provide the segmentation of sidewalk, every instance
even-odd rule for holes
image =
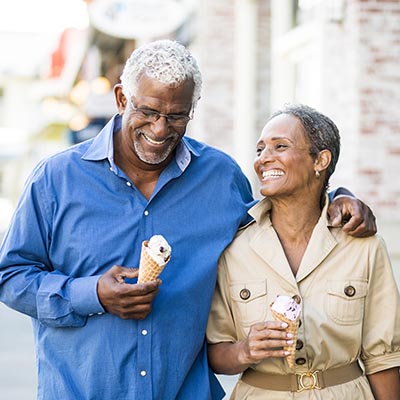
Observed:
[[[36,399],[36,371],[34,350],[33,337],[30,318],[7,308],[4,304],[0,303],[0,400],[32,400]]]

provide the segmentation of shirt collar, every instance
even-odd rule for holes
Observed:
[[[120,131],[122,124],[122,116],[116,113],[94,139],[91,145],[82,157],[85,160],[98,161],[108,159],[113,170],[117,170],[114,161],[113,134],[114,134]],[[182,172],[187,168],[191,160],[191,153],[195,156],[199,156],[198,152],[184,136],[176,149],[175,161]]]

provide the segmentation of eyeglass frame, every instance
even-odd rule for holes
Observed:
[[[155,110],[149,109],[144,109],[139,107],[135,107],[131,98],[130,97],[129,102],[132,110],[140,119],[145,120],[150,122],[154,122],[158,121],[160,117],[165,117],[167,124],[172,126],[181,127],[186,126],[193,117],[193,106],[189,112],[189,115],[175,113],[165,114],[159,112]],[[180,119],[170,120],[171,116],[175,116]],[[146,116],[146,113],[151,114]],[[178,120],[181,119],[182,121]]]

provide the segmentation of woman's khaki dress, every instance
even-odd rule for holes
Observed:
[[[208,343],[233,342],[246,338],[251,325],[260,321],[274,320],[268,307],[278,293],[301,297],[302,314],[298,337],[299,342],[294,370],[290,370],[285,360],[278,358],[268,359],[254,366],[255,370],[269,374],[303,373],[309,371],[333,369],[360,360],[367,375],[400,365],[400,303],[398,290],[384,243],[378,235],[368,238],[354,238],[344,233],[341,229],[329,227],[326,206],[313,232],[296,277],[292,273],[278,238],[271,224],[269,216],[270,202],[266,198],[251,209],[250,213],[256,221],[239,231],[233,242],[226,250],[220,260],[218,274],[218,283],[211,310],[207,333]],[[322,389],[305,390],[301,392],[277,391],[255,388],[240,380],[234,389],[231,399],[269,399],[273,400],[288,399],[319,399],[362,400],[373,399],[367,378],[362,376],[352,381]]]

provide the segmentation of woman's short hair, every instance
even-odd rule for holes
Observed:
[[[336,125],[329,117],[306,105],[300,104],[285,104],[283,108],[273,113],[270,119],[271,119],[281,114],[288,114],[297,117],[300,121],[303,127],[305,136],[310,146],[310,154],[313,159],[315,159],[320,151],[325,149],[330,151],[332,156],[331,161],[327,169],[325,181],[325,187],[328,187],[328,183],[331,176],[335,170],[338,160],[340,152],[340,138],[339,131]]]
[[[122,74],[120,78],[124,95],[128,98],[132,97],[136,89],[138,81],[143,74],[155,79],[162,83],[175,87],[179,86],[189,79],[193,79],[194,85],[192,103],[192,107],[195,107],[200,97],[202,82],[201,72],[195,59],[189,51],[182,45],[175,41],[169,40],[159,40],[145,44],[134,50],[126,62]]]

